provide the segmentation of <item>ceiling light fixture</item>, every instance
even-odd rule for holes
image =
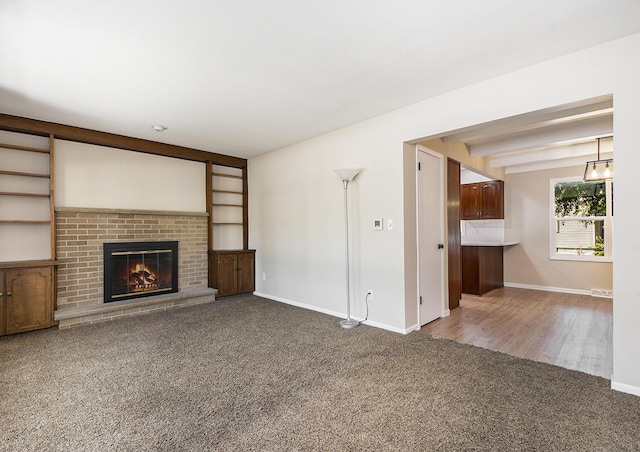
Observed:
[[[162,132],[168,129],[168,127],[160,125],[154,125],[152,126],[153,130],[154,130],[158,132]]]
[[[613,180],[613,159],[608,159],[600,160],[600,138],[597,138],[597,160],[593,161],[587,161],[583,178],[584,182],[608,180]]]

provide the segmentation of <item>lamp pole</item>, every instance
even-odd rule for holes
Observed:
[[[349,243],[348,206],[348,184],[360,171],[356,169],[343,169],[335,171],[343,182],[344,204],[345,241],[346,275],[347,303],[347,318],[339,322],[340,326],[345,329],[350,329],[356,327],[361,323],[351,318],[350,311],[350,266]]]

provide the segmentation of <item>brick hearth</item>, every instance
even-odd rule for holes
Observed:
[[[107,321],[119,317],[139,314],[156,310],[214,301],[216,291],[207,287],[207,213],[71,208],[56,208],[56,215],[58,272],[57,285],[57,308],[55,316],[60,328],[81,324]],[[176,239],[179,243],[179,272],[178,277],[179,293],[167,294],[105,304],[103,288],[103,243],[109,242],[163,241]]]

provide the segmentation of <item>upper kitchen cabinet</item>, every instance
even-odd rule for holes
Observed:
[[[461,185],[460,199],[461,219],[466,220],[489,219],[504,219],[504,182],[499,179],[494,181],[490,181],[466,184]]]

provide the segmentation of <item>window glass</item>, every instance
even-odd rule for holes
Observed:
[[[555,184],[555,214],[557,218],[572,217],[585,217],[606,216],[606,182],[580,182],[561,182]]]
[[[558,259],[599,260],[604,258],[611,259],[612,245],[612,218],[613,214],[612,191],[612,182],[608,181],[586,182],[574,179],[552,180],[552,193],[553,225],[551,251],[551,257]]]
[[[556,248],[556,253],[560,255],[593,256],[604,256],[605,247],[604,240],[605,236],[604,231],[604,220],[564,220],[556,220],[556,234],[555,238]]]

